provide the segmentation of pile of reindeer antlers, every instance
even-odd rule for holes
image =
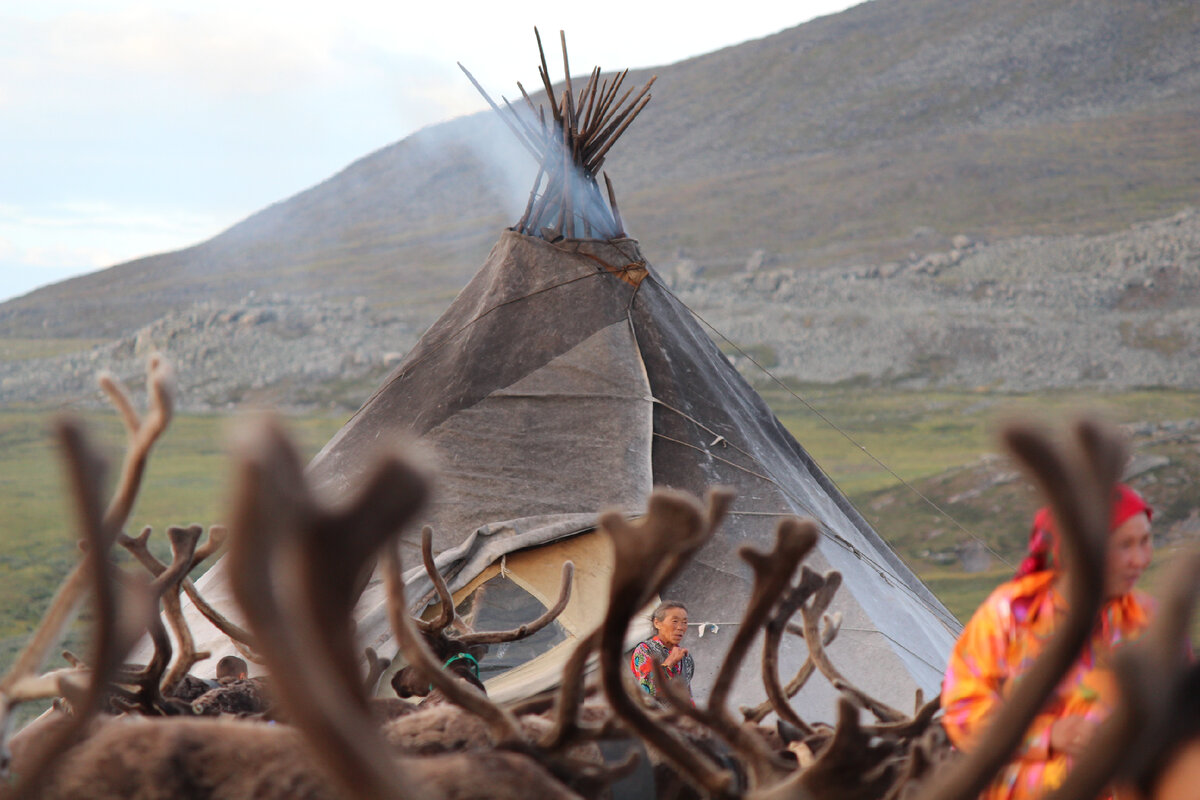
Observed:
[[[610,512],[600,518],[617,554],[604,623],[577,642],[557,690],[510,707],[493,702],[468,674],[442,668],[448,654],[527,635],[550,622],[568,602],[572,573],[566,564],[559,601],[544,616],[511,632],[454,634],[453,601],[433,563],[427,530],[422,555],[441,601],[441,615],[431,622],[411,618],[394,541],[422,510],[432,479],[405,451],[383,454],[353,502],[334,509],[320,503],[306,483],[300,457],[276,421],[246,422],[236,444],[236,487],[227,530],[214,526],[202,545],[200,526],[168,529],[174,558],[164,565],[146,549],[149,528],[136,538],[123,534],[152,447],[171,419],[171,369],[157,356],[149,367],[150,410],[143,420],[116,381],[101,379],[130,432],[128,452],[115,495],[105,510],[101,500],[103,465],[78,421],[57,424],[84,548],[81,564],[66,578],[37,632],[0,683],[2,797],[494,798],[636,796],[627,781],[640,770],[651,773],[659,797],[836,798],[972,798],[1012,754],[1033,717],[1076,658],[1100,606],[1107,523],[1101,503],[1127,457],[1119,436],[1092,422],[1079,423],[1065,445],[1032,428],[1010,427],[1004,441],[1054,506],[1073,573],[1069,616],[971,755],[951,757],[936,719],[937,701],[918,702],[911,717],[849,684],[824,652],[840,622],[826,613],[842,579],[835,571],[821,576],[801,564],[816,542],[815,525],[798,519],[780,523],[772,550],[741,549],[755,582],[744,616],[703,707],[668,690],[658,706],[628,684],[623,642],[632,617],[665,588],[718,528],[733,497],[712,490],[705,504],[679,493],[656,489],[638,521]],[[1144,638],[1122,651],[1116,665],[1123,701],[1054,798],[1093,798],[1112,780],[1154,788],[1200,735],[1193,694],[1200,672],[1185,659],[1182,644],[1196,598],[1200,555],[1175,563],[1161,612]],[[201,659],[179,609],[182,591],[270,677],[271,708],[248,716],[199,717],[180,691]],[[434,689],[420,705],[370,699],[387,661],[356,649],[352,612],[367,575],[381,561],[389,593],[392,628],[408,667],[392,684]],[[205,604],[186,575],[228,542],[229,577],[249,630],[242,630]],[[71,667],[41,672],[75,607],[89,591],[95,614],[94,651],[87,662],[67,653]],[[836,726],[805,721],[788,701],[818,671],[842,692]],[[729,690],[760,631],[765,702],[736,716],[727,706]],[[779,643],[788,632],[805,637],[810,658],[786,685],[778,673]],[[56,706],[35,723],[9,738],[12,710],[21,703],[52,698]],[[132,552],[150,577],[127,575],[109,557],[117,542]],[[130,649],[147,631],[156,647],[150,665],[124,665]],[[759,723],[774,711],[789,741]],[[625,758],[606,760],[603,743],[623,743]],[[598,661],[598,686],[587,686],[586,664]],[[179,646],[175,653],[161,617],[165,616]]]

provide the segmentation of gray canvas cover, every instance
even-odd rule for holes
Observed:
[[[705,697],[750,594],[750,571],[735,553],[745,543],[768,549],[782,516],[813,517],[822,529],[818,550],[806,563],[820,570],[838,569],[845,579],[834,607],[845,619],[829,654],[850,680],[894,706],[910,708],[916,687],[935,695],[959,624],[852,507],[651,269],[639,283],[645,263],[634,240],[549,242],[505,231],[481,270],[387,380],[309,465],[309,479],[330,499],[354,491],[378,443],[401,435],[418,438],[437,464],[436,495],[423,522],[434,527],[436,560],[455,588],[464,585],[502,555],[585,531],[605,508],[639,513],[652,487],[660,484],[701,495],[712,485],[731,486],[737,493],[731,513],[715,537],[665,594],[687,604],[691,622],[713,624],[691,630],[687,643],[697,667],[692,691]],[[386,650],[390,639],[380,586],[372,583],[359,606],[359,626],[364,642]],[[833,690],[816,679],[795,701],[799,712],[831,720]],[[756,665],[747,665],[731,697],[734,704],[756,704],[764,698]],[[805,661],[804,641],[790,636],[781,651],[781,671],[785,680]],[[418,565],[419,525],[404,534],[402,553],[408,566]],[[409,572],[417,596],[429,587],[416,567]],[[223,580],[218,567],[203,580],[219,593]]]

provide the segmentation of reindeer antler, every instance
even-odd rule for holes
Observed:
[[[591,654],[601,646],[604,629],[603,624],[588,635],[582,637],[564,666],[561,685],[555,705],[555,723],[541,740],[541,746],[551,750],[560,748],[583,732],[578,723],[578,710],[584,698],[584,679],[586,667]],[[642,562],[642,569],[646,572],[644,585],[638,586],[636,591],[645,595],[640,601],[643,606],[673,578],[696,550],[711,535],[724,516],[734,496],[727,490],[711,490],[707,496],[706,524],[695,532],[695,540],[680,543],[681,550],[677,553],[666,552],[655,555],[659,563]],[[639,607],[635,601],[625,623]],[[600,735],[601,730],[587,730],[588,735]],[[631,581],[631,586],[637,583],[636,575]],[[618,563],[622,557],[618,551],[617,557]]]
[[[31,680],[46,684],[35,677],[49,652],[59,641],[89,583],[93,585],[99,598],[102,584],[107,585],[94,561],[107,553],[116,535],[125,524],[139,489],[150,450],[169,423],[173,408],[174,381],[170,365],[156,353],[148,363],[147,382],[150,399],[150,411],[144,424],[139,418],[124,388],[109,375],[102,374],[99,381],[121,415],[130,434],[129,443],[116,490],[105,511],[100,511],[98,495],[103,462],[91,449],[79,423],[64,419],[58,423],[58,436],[64,451],[81,520],[80,525],[90,553],[75,566],[63,581],[38,627],[0,684],[0,762],[7,759],[6,741],[12,698],[28,695]],[[121,650],[121,659],[133,642],[125,646],[123,638],[107,642],[101,640],[101,657],[111,650]],[[97,660],[89,694],[99,692],[95,679],[103,676],[107,682],[109,666]],[[97,622],[97,635],[109,622],[102,607]],[[135,597],[140,590],[131,587],[126,592],[128,605],[136,605]],[[58,683],[68,684],[70,676],[60,672]]]
[[[425,569],[433,584],[440,602],[439,615],[434,621],[426,621],[418,618],[413,621],[420,631],[429,635],[435,635],[439,633],[452,623],[455,617],[455,611],[453,598],[444,578],[436,567],[432,551],[432,527],[427,525],[422,528],[421,548],[423,564]]]
[[[168,693],[198,661],[208,658],[212,654],[194,650],[194,640],[183,616],[181,603],[176,591],[163,596],[163,610],[180,644],[180,652],[173,666],[162,681],[162,691]],[[232,622],[209,604],[199,592],[192,580],[185,575],[178,585],[193,602],[194,607],[222,633],[227,636],[242,655],[255,663],[262,663],[262,658],[253,649],[254,643],[252,635],[240,626]],[[156,558],[145,543],[152,530],[146,527],[138,537],[119,536],[118,541],[155,577],[168,567]],[[224,547],[228,540],[228,529],[222,525],[211,525],[205,543],[197,547],[188,573]]]
[[[198,541],[203,532],[201,526],[193,525],[188,528],[187,537],[196,539],[190,545],[191,553],[190,562],[177,578],[168,581],[162,597],[163,611],[179,645],[179,652],[170,668],[159,684],[162,694],[170,694],[196,663],[210,657],[212,653],[196,650],[194,639],[182,611],[180,588],[185,590],[192,583],[186,576],[195,568],[221,549],[227,543],[228,531],[223,525],[210,526],[208,537],[201,546]],[[168,569],[150,550],[147,544],[152,528],[146,527],[138,537],[130,537],[124,534],[118,535],[118,542],[158,580]],[[180,535],[177,528],[168,528],[168,536],[173,539]],[[178,561],[180,557],[173,546],[174,560]],[[143,671],[143,676],[134,680],[140,683],[147,671]]]
[[[878,797],[892,784],[898,765],[889,758],[894,752],[894,745],[886,741],[877,741],[859,724],[859,706],[843,695],[838,701],[838,721],[833,738],[809,768],[799,771],[773,791],[764,793],[759,800],[804,796],[834,800],[865,800]]]
[[[562,568],[559,595],[556,602],[535,620],[506,631],[486,632],[471,632],[461,634],[455,637],[462,646],[481,644],[492,644],[513,641],[533,635],[558,617],[566,607],[570,599],[575,565],[570,561],[564,561]]]
[[[468,631],[450,637],[465,648],[472,645],[501,643],[518,640],[533,635],[558,617],[566,607],[571,595],[571,583],[574,572],[574,564],[569,561],[563,563],[562,577],[558,600],[543,614],[531,622],[507,631],[486,632]],[[456,615],[453,598],[444,578],[436,567],[432,551],[432,528],[426,525],[422,530],[421,552],[424,567],[433,584],[439,600],[439,614],[434,620],[428,621],[417,618],[413,620],[417,629],[428,636],[436,636],[452,624]]]
[[[817,529],[813,522],[785,518],[777,525],[775,546],[765,553],[747,545],[739,548],[739,554],[754,570],[754,581],[750,599],[736,634],[718,671],[707,708],[702,712],[681,695],[673,692],[669,681],[661,680],[661,666],[653,663],[657,685],[667,688],[666,699],[678,713],[693,718],[713,731],[733,747],[748,765],[751,788],[761,787],[780,779],[790,771],[788,764],[778,759],[761,738],[738,724],[725,707],[726,698],[749,647],[781,595],[788,591],[791,578],[801,561],[817,543]]]
[[[405,593],[400,559],[394,548],[389,548],[384,554],[383,567],[388,596],[389,620],[401,649],[423,677],[444,694],[449,700],[484,720],[495,742],[512,744],[523,741],[520,727],[513,715],[494,703],[473,687],[465,684],[443,671],[409,613]]]
[[[1108,536],[1109,496],[1127,458],[1123,438],[1087,419],[1076,424],[1072,443],[1057,447],[1044,431],[1021,425],[1009,426],[1002,438],[1019,463],[1027,470],[1051,502],[1068,571],[1068,613],[1032,667],[1018,683],[968,757],[950,763],[932,776],[924,797],[928,800],[949,800],[977,795],[1011,756],[1029,724],[1072,663],[1088,637],[1103,598],[1104,562]]]
[[[35,634],[0,683],[0,731],[7,735],[12,707],[25,700],[69,694],[76,712],[70,723],[55,732],[39,758],[25,770],[17,784],[2,795],[7,800],[36,796],[53,758],[78,738],[98,708],[105,686],[143,630],[151,607],[149,588],[131,581],[124,586],[116,580],[116,567],[107,559],[114,537],[100,506],[103,462],[88,443],[80,423],[64,418],[56,427],[67,465],[85,552],[79,566],[68,576]],[[84,672],[75,668],[39,677],[35,676],[49,650],[57,641],[82,590],[81,579],[90,579],[95,603],[95,653],[90,681],[81,687],[75,682]],[[6,770],[9,754],[0,741],[0,760]]]
[[[280,701],[344,791],[378,797],[399,797],[402,785],[398,767],[369,712],[354,647],[351,614],[365,572],[375,554],[419,510],[428,494],[427,481],[411,463],[386,453],[369,474],[359,498],[342,509],[328,509],[319,504],[306,483],[298,456],[276,422],[263,420],[244,430],[240,445],[239,479],[234,506],[229,564],[232,589],[269,664]]]
[[[139,537],[134,538],[121,534],[117,540],[128,550],[155,576],[151,584],[151,590],[156,600],[161,602],[169,622],[175,632],[181,648],[180,658],[176,662],[176,672],[181,662],[185,665],[178,677],[163,679],[172,655],[172,646],[160,619],[156,618],[150,622],[150,632],[154,650],[150,664],[133,680],[140,685],[136,701],[145,712],[158,713],[164,710],[163,692],[169,690],[198,661],[190,631],[183,617],[179,599],[179,585],[195,562],[196,547],[203,530],[198,524],[186,528],[175,526],[168,527],[168,535],[172,549],[172,564],[165,567],[150,553],[146,544],[151,528],[145,528]]]
[[[367,665],[367,673],[363,682],[365,691],[368,696],[373,695],[383,674],[391,664],[391,659],[379,656],[373,647],[365,647],[364,654]]]
[[[1186,554],[1171,565],[1159,610],[1146,632],[1114,657],[1114,665],[1120,685],[1120,699],[1114,712],[1101,726],[1088,748],[1059,788],[1047,796],[1048,800],[1098,797],[1104,785],[1115,775],[1129,780],[1139,777],[1171,748],[1175,709],[1182,706],[1180,694],[1191,666],[1181,644],[1186,641],[1188,628],[1200,591],[1200,550]]]
[[[824,650],[818,628],[818,621],[825,613],[842,581],[841,574],[832,570],[824,576],[823,583],[814,594],[811,601],[801,606],[804,636],[811,657],[818,670],[840,691],[844,691],[863,707],[871,711],[877,718],[887,722],[896,722],[907,719],[907,715],[874,698],[848,681],[834,665]]]
[[[810,653],[795,675],[782,690],[784,702],[797,694],[817,669]],[[821,640],[822,647],[827,647],[836,637],[840,629],[842,617],[839,613],[824,616]],[[770,698],[754,707],[742,707],[740,711],[747,722],[760,723],[773,709],[773,702]],[[769,688],[771,681],[778,682],[778,677],[775,672],[778,655],[771,656],[773,663],[768,663],[768,655],[764,643],[763,672],[764,686]],[[803,628],[789,621],[784,627],[787,632],[795,634],[803,638]],[[808,574],[819,577],[816,573],[809,570]],[[767,670],[771,670],[771,676],[767,675]]]
[[[817,543],[817,529],[813,522],[786,518],[777,526],[775,547],[770,552],[763,552],[748,546],[739,548],[739,555],[754,569],[755,579],[749,603],[715,681],[710,696],[709,708],[723,714],[726,698],[750,645],[781,595],[788,589],[791,578],[800,562]]]
[[[124,386],[108,373],[101,373],[98,382],[120,414],[127,430],[129,444],[117,489],[105,514],[104,521],[109,530],[118,531],[125,525],[139,489],[150,451],[157,440],[166,429],[173,415],[175,384],[174,372],[169,363],[160,353],[150,355],[147,366],[147,388],[149,395],[149,408],[145,420],[141,419],[132,404]]]
[[[151,409],[145,424],[141,422],[123,386],[105,372],[98,379],[121,415],[130,434],[130,441],[116,492],[100,517],[98,543],[94,546],[105,552],[126,521],[139,487],[148,454],[172,417],[174,382],[170,365],[156,353],[148,363],[147,381],[151,400]],[[65,578],[36,632],[10,669],[9,675],[27,677],[37,671],[51,648],[57,643],[90,578],[86,557]],[[79,492],[92,491],[104,469],[102,459],[91,450],[78,423],[68,420],[59,421],[58,435],[68,461],[78,505],[92,500]],[[93,522],[83,523],[84,530]]]
[[[578,720],[578,712],[585,696],[584,687],[586,667],[592,652],[599,647],[602,631],[598,628],[588,635],[581,638],[564,665],[562,672],[561,684],[554,705],[554,723],[551,728],[542,738],[539,745],[548,750],[558,750],[574,739],[581,731]]]
[[[710,492],[709,515],[705,515],[694,499],[677,492],[659,489],[651,494],[646,515],[636,524],[631,524],[620,513],[610,512],[600,516],[599,524],[610,536],[615,552],[615,565],[610,588],[608,612],[601,628],[599,647],[602,685],[615,714],[645,738],[665,757],[674,763],[682,776],[702,791],[717,796],[726,796],[732,788],[732,774],[680,740],[673,731],[663,726],[627,695],[622,682],[622,646],[630,618],[664,586],[711,535],[732,499],[730,492]]]
[[[765,627],[761,675],[769,699],[760,706],[766,708],[759,716],[756,709],[750,713],[742,712],[746,721],[760,721],[771,709],[783,720],[807,734],[812,734],[812,729],[795,711],[787,701],[809,677],[805,674],[794,690],[789,692],[780,684],[778,672],[778,650],[789,619],[824,582],[815,571],[805,569],[798,584],[790,588],[778,605]],[[811,652],[804,663],[810,675],[814,667]],[[827,624],[826,634],[835,629]]]

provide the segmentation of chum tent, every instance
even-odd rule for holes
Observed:
[[[569,83],[549,116],[513,113],[506,121],[541,165],[522,220],[502,234],[481,269],[380,387],[310,463],[307,476],[323,496],[334,498],[354,493],[378,443],[401,436],[418,439],[436,460],[435,494],[422,522],[433,528],[436,563],[447,578],[462,617],[479,631],[507,628],[533,618],[554,601],[562,562],[570,557],[578,568],[572,600],[559,620],[529,640],[496,648],[481,663],[490,695],[502,700],[520,699],[552,686],[573,644],[603,618],[612,551],[595,526],[599,511],[641,514],[653,486],[667,486],[701,496],[712,486],[730,486],[737,494],[724,524],[664,594],[687,605],[692,628],[686,644],[695,659],[694,695],[705,698],[749,597],[752,574],[736,553],[744,543],[769,549],[779,520],[792,515],[817,521],[820,543],[805,563],[818,571],[839,570],[844,578],[831,610],[842,613],[841,629],[828,654],[851,682],[894,707],[909,708],[917,688],[934,697],[960,624],[869,526],[645,261],[635,240],[625,236],[610,182],[605,199],[595,178],[612,143],[649,100],[649,86],[615,100],[625,74],[601,81],[598,69],[577,96]],[[356,610],[360,641],[387,657],[395,654],[381,581],[375,576]],[[420,525],[404,533],[400,546],[415,612],[432,593],[420,565]],[[812,680],[793,702],[800,714],[832,720],[834,688]],[[756,668],[746,665],[730,696],[733,704],[757,704],[765,697]],[[232,606],[220,563],[199,582],[210,602],[228,613]],[[808,655],[802,638],[788,635],[780,651],[780,673],[786,680]],[[213,628],[190,606],[187,612],[200,646],[227,653]],[[649,633],[648,624],[630,632],[630,644]],[[547,97],[556,97],[543,66],[540,71]]]
[[[736,552],[743,543],[769,549],[779,519],[793,515],[815,519],[821,532],[818,548],[805,562],[821,572],[837,568],[845,579],[832,609],[843,614],[842,628],[829,653],[851,681],[896,707],[908,707],[916,687],[935,695],[959,624],[848,502],[645,262],[634,240],[549,242],[507,230],[480,271],[377,392],[312,461],[308,477],[329,497],[352,492],[375,441],[399,431],[417,436],[436,458],[435,496],[423,523],[433,527],[436,561],[459,601],[477,587],[508,580],[517,582],[541,604],[526,619],[554,601],[561,561],[571,556],[581,572],[549,662],[560,664],[572,639],[587,633],[604,611],[608,547],[593,530],[598,512],[612,508],[639,514],[653,486],[667,486],[701,496],[711,486],[729,486],[737,492],[727,520],[665,594],[687,605],[692,626],[687,645],[697,661],[694,691],[704,697],[748,599],[752,576]],[[365,642],[384,649],[390,636],[379,585],[365,596],[359,626]],[[509,673],[512,698],[541,690],[552,683],[553,668],[543,662],[526,682]],[[748,666],[732,702],[757,703],[763,699],[757,671]],[[808,652],[796,636],[781,649],[781,675],[791,675]],[[812,686],[797,698],[803,710],[808,691],[817,707],[831,708],[832,690]],[[419,531],[405,534],[404,564],[419,564]],[[429,594],[421,570],[413,568],[417,594]]]

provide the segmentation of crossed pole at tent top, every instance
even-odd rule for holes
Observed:
[[[539,32],[534,28],[540,59],[539,73],[550,108],[550,120],[543,105],[536,104],[519,81],[517,85],[525,102],[524,113],[502,96],[505,109],[496,104],[465,66],[458,64],[478,91],[537,162],[539,167],[524,213],[513,230],[553,242],[562,238],[617,238],[625,235],[611,179],[604,173],[607,204],[596,179],[610,149],[652,98],[649,91],[657,77],[652,77],[637,94],[632,86],[617,100],[628,70],[602,81],[600,67],[594,67],[584,88],[576,96],[571,80],[565,33],[560,31],[566,87],[556,101]]]

